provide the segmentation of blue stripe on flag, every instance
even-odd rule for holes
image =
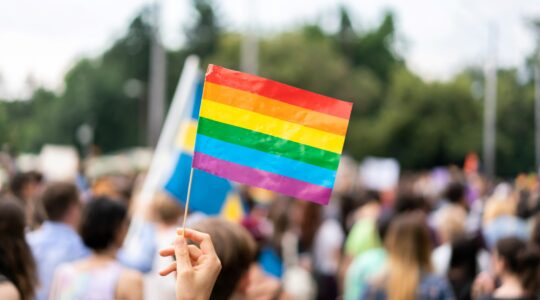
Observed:
[[[243,165],[249,167],[285,176],[313,184],[329,188],[333,187],[336,172],[323,168],[302,162],[237,145],[229,143],[200,134],[196,137],[197,141],[195,151],[206,154],[219,159]]]

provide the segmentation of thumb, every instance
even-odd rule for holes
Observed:
[[[188,246],[184,236],[178,235],[177,236],[174,243],[175,253],[177,265],[177,272],[185,271],[186,270],[190,270],[192,267],[190,259]]]

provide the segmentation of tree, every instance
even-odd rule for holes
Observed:
[[[401,63],[401,59],[397,54],[395,50],[395,33],[394,18],[392,13],[388,12],[381,23],[377,28],[358,34],[354,30],[350,16],[346,9],[341,8],[340,13],[340,27],[334,38],[338,47],[354,66],[360,66],[370,70],[384,83],[388,83],[393,68]]]
[[[221,32],[221,28],[215,13],[212,0],[193,0],[193,4],[196,11],[197,19],[196,23],[185,32],[186,36],[186,44],[189,53],[195,54],[204,59],[215,52]]]

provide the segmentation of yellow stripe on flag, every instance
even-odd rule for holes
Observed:
[[[345,137],[327,132],[311,128],[294,123],[284,121],[264,115],[222,104],[207,99],[203,99],[200,112],[200,116],[220,122],[239,127],[259,132],[299,143],[322,149],[336,153],[341,153],[343,146]]]

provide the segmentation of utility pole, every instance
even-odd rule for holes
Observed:
[[[540,21],[536,21],[538,22],[533,22],[533,28],[536,35],[537,46],[535,53],[535,59],[533,59],[534,77],[534,85],[535,93],[534,91],[535,99],[535,164],[536,170],[540,175]]]
[[[255,0],[247,0],[249,19],[247,27],[247,31],[244,36],[241,47],[240,67],[242,71],[247,73],[254,74],[258,74],[258,43],[255,26],[256,14],[257,9]]]
[[[165,106],[166,78],[166,55],[162,44],[160,32],[161,13],[160,0],[155,0],[153,10],[153,24],[151,41],[150,66],[149,82],[147,126],[147,141],[149,146],[155,146],[158,140],[164,118]]]
[[[483,158],[485,173],[489,178],[494,178],[496,171],[496,123],[497,79],[496,45],[497,41],[497,34],[495,25],[493,24],[489,27],[488,48],[488,59],[485,66],[485,91],[484,112],[483,145]]]

